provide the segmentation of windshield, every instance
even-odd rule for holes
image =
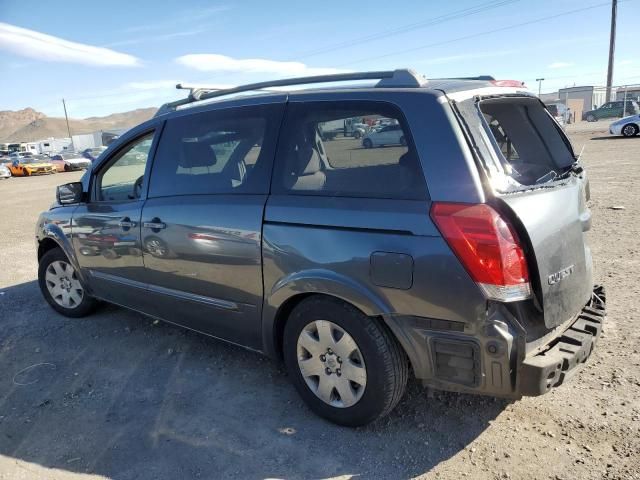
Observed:
[[[569,141],[549,115],[538,98],[506,96],[475,100],[469,100],[459,107],[460,111],[468,120],[468,124],[479,148],[482,152],[481,158],[494,188],[499,191],[507,191],[533,185],[537,185],[554,181],[568,171],[575,160]]]

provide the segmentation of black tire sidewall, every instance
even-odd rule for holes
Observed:
[[[337,424],[348,426],[359,426],[369,423],[385,412],[388,404],[387,400],[388,381],[385,377],[384,355],[388,354],[371,335],[371,329],[383,328],[372,319],[350,306],[339,301],[309,298],[296,307],[289,318],[285,327],[283,346],[285,365],[296,389],[310,408],[317,414]],[[362,354],[367,373],[367,381],[364,394],[356,404],[347,408],[339,408],[328,405],[314,394],[307,385],[299,369],[297,362],[297,339],[304,326],[315,320],[327,320],[338,325],[351,335]]]
[[[86,289],[83,284],[84,291],[82,302],[77,307],[70,309],[59,305],[52,297],[46,285],[45,277],[48,266],[55,261],[63,261],[71,264],[64,252],[59,248],[55,248],[46,252],[39,261],[38,270],[38,282],[42,295],[50,306],[59,313],[65,316],[73,318],[78,318],[86,316],[94,310],[97,303],[95,299],[89,296]]]

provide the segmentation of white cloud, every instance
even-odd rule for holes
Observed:
[[[137,57],[105,48],[68,41],[61,38],[0,22],[0,49],[4,50],[17,55],[44,61],[73,63],[94,66],[137,66],[141,63]]]
[[[237,59],[222,55],[216,54],[188,54],[176,58],[176,62],[187,67],[201,71],[212,72],[224,72],[245,73],[249,74],[256,73],[265,73],[279,75],[317,75],[339,73],[345,71],[333,68],[320,68],[310,67],[301,62],[283,61],[279,61],[264,59]]]
[[[563,62],[554,62],[547,66],[547,68],[552,69],[558,69],[570,67],[574,65],[573,63]]]

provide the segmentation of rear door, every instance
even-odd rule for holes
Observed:
[[[528,243],[527,250],[532,279],[543,310],[546,327],[553,327],[563,323],[577,314],[589,299],[592,289],[592,268],[590,251],[586,243],[585,233],[591,227],[591,214],[587,204],[587,182],[585,174],[572,169],[575,158],[568,140],[557,126],[548,116],[538,99],[523,97],[502,97],[482,100],[471,100],[461,109],[472,129],[476,126],[475,136],[479,150],[483,151],[485,169],[495,197],[494,202],[513,219],[523,240]]]
[[[260,324],[263,293],[261,245],[263,212],[268,193],[275,146],[284,104],[283,100],[266,105],[229,108],[185,115],[167,120],[153,165],[148,196],[142,212],[141,225],[144,266],[144,281],[148,286],[154,314],[172,322],[256,349],[261,349]]]

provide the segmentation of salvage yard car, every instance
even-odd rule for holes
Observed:
[[[85,169],[91,166],[91,161],[80,154],[74,153],[62,153],[51,156],[50,161],[55,167],[58,172],[67,172]]]
[[[55,167],[43,156],[36,156],[28,155],[30,156],[12,157],[12,161],[9,165],[9,168],[13,176],[26,176],[56,173]]]
[[[631,115],[618,120],[610,124],[609,132],[612,135],[630,137],[636,136],[640,131],[640,115]]]
[[[12,177],[9,167],[5,164],[0,162],[0,178],[5,179]]]
[[[266,82],[220,91],[193,88],[188,98],[164,105],[152,119],[124,133],[81,179],[57,188],[57,203],[39,217],[36,227],[39,286],[50,307],[71,318],[89,315],[102,299],[284,360],[295,388],[314,412],[341,425],[360,426],[388,414],[402,398],[410,373],[431,388],[512,398],[540,395],[565,383],[592,353],[606,316],[604,288],[592,284],[592,259],[584,234],[591,228],[588,179],[565,135],[537,97],[515,82],[487,78],[428,80],[409,70],[353,73]],[[351,118],[390,118],[396,140],[373,150],[352,136],[324,143],[320,135],[325,124]],[[376,79],[371,85],[260,93],[242,96],[236,94],[279,86]]]

